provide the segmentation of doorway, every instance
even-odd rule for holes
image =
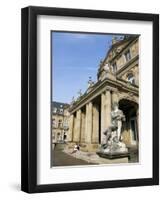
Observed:
[[[130,120],[130,131],[131,145],[137,145],[137,140],[138,142],[137,137],[138,133],[137,132],[137,122],[136,117],[132,117]]]
[[[123,111],[124,114],[126,119],[124,123],[123,122],[122,136],[127,146],[137,146],[138,144],[138,133],[139,135],[137,120],[138,120],[137,118],[138,104],[135,102],[125,99],[121,99],[119,102],[119,109]]]

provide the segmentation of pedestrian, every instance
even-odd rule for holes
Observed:
[[[73,152],[72,150],[71,154],[75,153],[80,150],[80,146],[77,144],[75,144],[74,147]]]

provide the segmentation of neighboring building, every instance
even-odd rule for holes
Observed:
[[[104,136],[103,132],[111,123],[111,113],[113,104],[116,102],[118,103],[119,107],[123,112],[126,118],[126,120],[123,126],[123,133],[122,131],[123,142],[125,142],[128,147],[138,147],[139,135],[139,131],[138,127],[139,121],[139,56],[139,36],[126,36],[116,38],[114,37],[112,41],[112,45],[108,51],[106,56],[100,64],[97,75],[97,82],[95,83],[89,80],[88,84],[88,88],[86,92],[70,105],[69,112],[70,112],[69,125],[68,137],[69,145],[74,145],[74,143],[79,143],[82,150],[87,151],[96,151],[100,144]]]
[[[69,117],[68,107],[69,105],[64,103],[56,102],[52,102],[52,144],[54,145],[56,143],[63,143],[65,142],[67,138],[68,124],[68,115]]]

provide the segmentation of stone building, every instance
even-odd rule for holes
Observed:
[[[139,121],[139,36],[125,36],[123,37],[113,37],[112,44],[107,53],[105,57],[100,63],[99,68],[97,74],[97,82],[95,83],[90,79],[88,83],[88,87],[85,93],[80,95],[78,99],[72,102],[69,108],[70,115],[69,120],[69,128],[67,141],[71,147],[75,143],[79,143],[82,151],[96,151],[100,144],[104,136],[103,132],[111,123],[111,113],[113,104],[117,102],[120,110],[122,110],[127,120],[123,123],[122,134],[123,142],[129,147],[138,147],[139,137],[139,131],[138,127]]]
[[[68,107],[69,105],[64,103],[56,102],[52,102],[52,146],[57,143],[63,143],[65,142],[67,138],[68,124],[68,115],[69,117]]]

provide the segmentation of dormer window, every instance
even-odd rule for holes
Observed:
[[[125,53],[124,55],[125,55],[126,62],[127,62],[131,59],[131,55],[130,50],[129,48]]]
[[[60,108],[60,114],[63,114],[63,108]]]
[[[55,106],[53,109],[53,113],[57,113],[57,108]]]
[[[135,84],[135,78],[133,74],[131,72],[129,75],[128,73],[127,79],[129,83],[134,84]]]

